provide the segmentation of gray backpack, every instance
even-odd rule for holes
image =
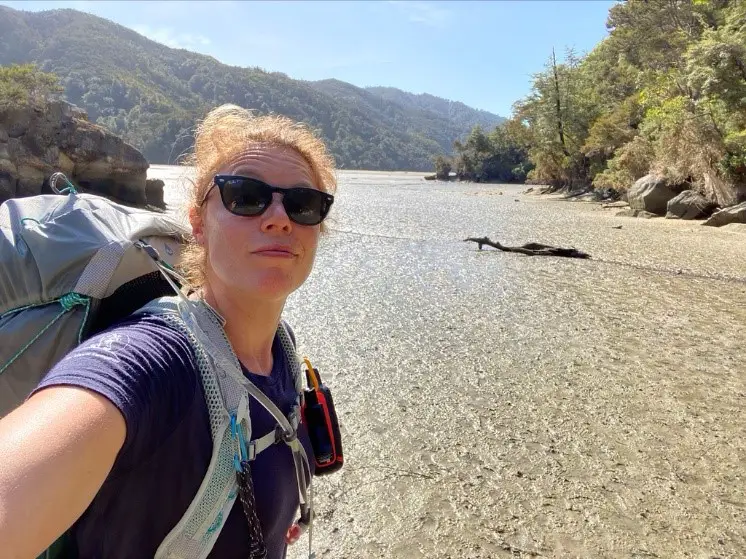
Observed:
[[[295,435],[300,419],[300,396],[291,416],[286,418],[257,388],[247,381],[223,332],[221,318],[205,305],[188,300],[180,290],[180,277],[173,269],[188,231],[182,224],[165,214],[124,206],[95,195],[77,193],[64,176],[58,173],[49,182],[56,194],[8,200],[0,206],[0,418],[22,403],[46,373],[66,354],[84,340],[131,314],[144,311],[161,314],[188,335],[198,359],[202,383],[206,394],[214,446],[210,467],[189,509],[161,545],[155,557],[173,559],[202,559],[209,553],[236,498],[237,488],[233,464],[237,449],[250,453],[249,459],[279,440],[275,432],[252,441],[248,410],[249,394],[277,418],[280,436],[293,450],[303,519],[310,524],[310,476],[307,457]],[[285,326],[281,324],[277,331],[292,368],[299,396],[303,390],[299,363]],[[66,534],[44,553],[42,557],[69,557]],[[54,182],[63,181],[68,187],[58,192]]]
[[[131,313],[157,297],[174,293],[150,255],[154,249],[169,266],[174,264],[182,241],[188,233],[184,226],[165,214],[118,205],[98,196],[71,192],[66,195],[53,194],[7,200],[0,207],[0,418],[22,403],[48,370],[81,341]]]

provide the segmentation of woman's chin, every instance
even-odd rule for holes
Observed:
[[[250,284],[245,287],[246,291],[251,293],[253,297],[266,300],[282,300],[288,297],[294,291],[298,288],[294,281],[285,274],[262,274],[262,276],[254,279]]]

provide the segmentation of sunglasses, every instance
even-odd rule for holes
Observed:
[[[272,186],[260,180],[247,177],[230,175],[215,175],[213,185],[218,187],[223,205],[230,212],[236,215],[250,217],[260,216],[269,208],[273,200],[273,193],[277,192],[282,195],[282,202],[285,212],[292,221],[301,225],[318,225],[326,218],[334,200],[333,196],[317,189],[305,187],[281,188]],[[204,203],[212,188],[212,185],[201,202]]]

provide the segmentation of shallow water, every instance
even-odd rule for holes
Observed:
[[[322,241],[315,269],[306,284],[289,298],[286,312],[302,348],[333,389],[343,431],[346,465],[340,473],[316,480],[314,546],[319,557],[746,557],[746,365],[746,234],[687,222],[622,218],[596,205],[521,194],[519,186],[428,183],[417,173],[342,172],[329,235]],[[593,260],[534,257],[478,249],[464,237],[486,235],[507,245],[534,242],[575,247],[593,255]],[[166,179],[170,189],[185,169],[153,166],[149,176]],[[306,539],[291,549],[290,558],[302,557]],[[177,190],[169,190],[166,202],[177,202]]]

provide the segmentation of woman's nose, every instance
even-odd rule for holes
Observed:
[[[272,202],[263,215],[262,228],[266,230],[277,229],[281,229],[289,231],[292,227],[291,222],[286,212],[282,202],[282,194],[274,192]]]

